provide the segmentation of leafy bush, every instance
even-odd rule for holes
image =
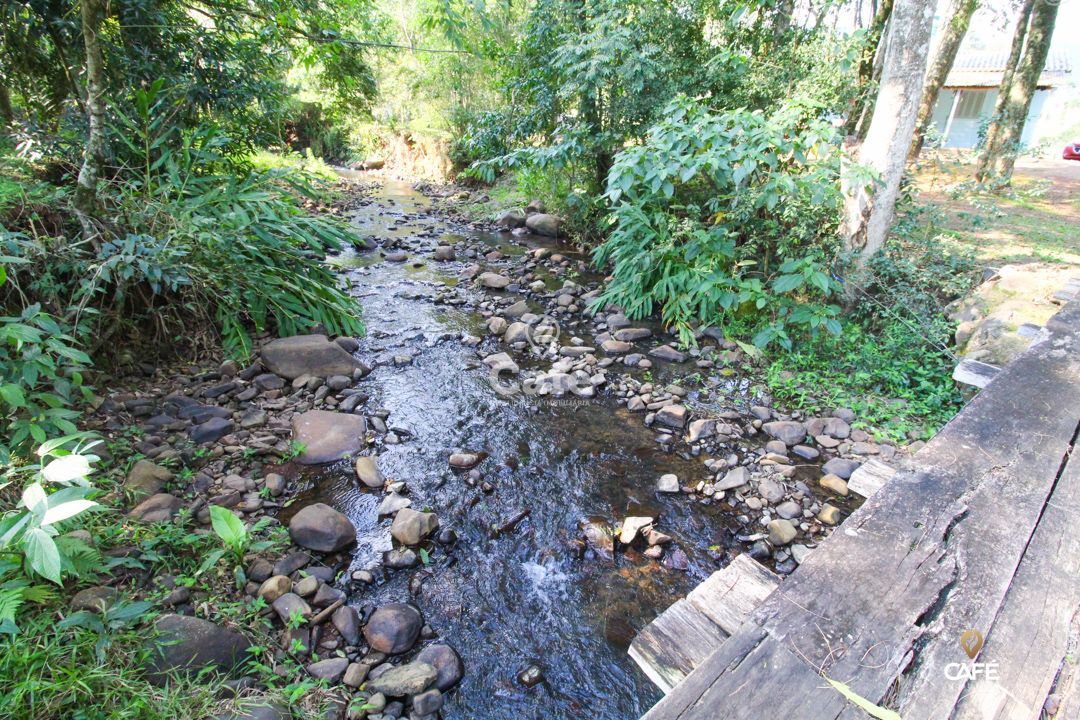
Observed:
[[[612,278],[596,305],[617,304],[632,318],[644,318],[658,308],[665,325],[677,330],[683,343],[693,343],[693,324],[722,325],[735,318],[752,328],[754,344],[762,346],[775,342],[789,349],[797,331],[840,333],[839,307],[831,302],[838,285],[828,270],[837,253],[836,225],[842,200],[839,183],[839,157],[829,125],[806,117],[811,108],[786,105],[771,116],[745,110],[713,112],[700,102],[680,97],[667,108],[666,119],[653,127],[644,143],[619,153],[608,176],[606,197],[611,204],[611,235],[594,253],[597,266],[611,265]]]
[[[119,113],[112,144],[126,164],[101,190],[100,235],[92,242],[76,243],[26,232],[6,234],[8,269],[18,276],[3,299],[6,306],[26,307],[27,301],[39,300],[54,308],[93,340],[89,350],[118,345],[118,335],[124,332],[145,342],[151,336],[165,341],[173,331],[203,324],[216,326],[228,355],[243,360],[251,354],[253,332],[272,330],[287,336],[321,325],[330,333],[357,335],[363,331],[358,304],[337,286],[338,279],[321,261],[325,255],[355,241],[344,224],[301,208],[297,199],[317,203],[322,195],[307,174],[290,168],[256,171],[235,151],[237,144],[210,126],[186,131],[172,121],[177,101],[157,83],[134,94],[131,113]]]
[[[75,406],[91,398],[90,390],[83,385],[83,373],[90,364],[90,358],[82,351],[68,329],[42,310],[39,304],[32,304],[18,316],[0,317],[0,410],[2,414],[3,436],[0,440],[0,463],[7,464],[12,456],[28,449],[31,443],[44,443],[47,438],[74,433],[76,429],[73,421],[80,415]],[[3,276],[3,266],[0,266],[0,280]]]

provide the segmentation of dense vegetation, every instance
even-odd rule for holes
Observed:
[[[0,685],[0,701],[6,708],[43,697],[40,717],[99,717],[83,705],[89,697],[105,708],[112,693],[140,698],[100,717],[198,717],[212,704],[215,687],[152,689],[138,675],[131,621],[146,608],[119,607],[103,618],[72,615],[57,627],[46,609],[64,580],[138,563],[102,555],[68,531],[84,525],[177,570],[179,582],[195,587],[232,569],[217,566],[253,541],[226,515],[213,518],[219,541],[178,527],[153,533],[106,520],[98,501],[115,488],[94,486],[95,473],[123,474],[132,446],[104,448],[78,430],[102,369],[130,369],[150,355],[249,357],[259,333],[288,335],[319,328],[344,336],[363,333],[359,307],[321,260],[356,240],[324,207],[334,191],[307,167],[322,159],[344,163],[380,158],[423,139],[447,157],[459,182],[482,187],[495,201],[483,214],[539,198],[562,217],[573,240],[587,247],[607,283],[596,307],[619,305],[632,319],[656,315],[689,346],[711,325],[737,341],[760,388],[791,408],[812,411],[846,404],[884,437],[903,441],[925,437],[955,413],[963,400],[950,378],[952,327],[944,307],[969,289],[977,274],[973,260],[943,244],[935,222],[903,195],[891,235],[878,252],[846,241],[841,223],[850,190],[884,185],[880,171],[863,166],[844,144],[870,124],[882,63],[875,63],[892,4],[814,0],[798,11],[791,0],[531,0],[300,0],[113,0],[24,0],[0,5],[0,463],[5,466],[0,527],[0,632],[30,639],[1,652],[0,678],[30,678]],[[1017,56],[1018,88],[995,122],[995,152],[1016,155],[1014,118],[1026,116],[1023,78],[1037,76],[1043,60]],[[1043,7],[1032,22],[1046,43],[1054,21]],[[258,608],[237,606],[231,617],[257,626]],[[295,698],[311,688],[283,687]],[[103,656],[107,642],[124,651]]]

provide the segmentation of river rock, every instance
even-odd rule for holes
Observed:
[[[361,368],[361,364],[339,345],[329,340],[325,335],[313,334],[277,339],[264,346],[261,352],[262,363],[270,371],[287,379],[292,380],[305,374],[324,378],[336,375],[352,375],[354,370]]]
[[[649,351],[649,355],[669,362],[680,363],[685,362],[688,357],[684,354],[665,344],[657,347]]]
[[[510,280],[507,276],[492,272],[485,272],[478,276],[478,281],[483,287],[491,289],[504,289],[510,284]]]
[[[229,433],[232,432],[235,426],[232,420],[218,417],[212,417],[202,423],[190,427],[188,431],[189,437],[194,444],[210,444],[216,442]]]
[[[529,215],[526,219],[526,227],[533,233],[549,237],[559,237],[560,231],[564,221],[561,217],[555,215],[540,212]]]
[[[617,329],[612,336],[617,340],[627,342],[637,341],[651,337],[652,331],[647,328],[631,328]]]
[[[830,504],[826,503],[822,507],[817,516],[817,519],[823,523],[829,525],[837,525],[840,521],[840,512],[838,508]]]
[[[147,664],[149,679],[156,684],[162,684],[167,681],[169,671],[196,673],[207,667],[213,667],[224,672],[230,672],[248,659],[249,640],[239,633],[199,618],[170,614],[159,616],[154,625],[157,636],[150,641],[152,648]]]
[[[854,471],[861,465],[860,461],[851,460],[842,458],[832,458],[822,466],[822,472],[835,475],[845,480],[849,479]]]
[[[657,492],[664,493],[676,493],[680,492],[680,487],[678,477],[673,474],[665,474],[660,477],[657,483]]]
[[[476,453],[452,453],[449,458],[449,465],[453,468],[461,470],[471,469],[480,463],[482,457]]]
[[[277,598],[271,605],[283,623],[288,624],[294,615],[298,615],[305,619],[310,618],[312,614],[311,608],[305,600],[298,595],[292,592],[288,592]]]
[[[434,683],[437,677],[437,673],[434,667],[423,662],[416,661],[390,669],[373,680],[369,680],[366,687],[373,692],[380,692],[390,697],[408,697],[420,694]]]
[[[822,487],[832,492],[842,496],[847,496],[849,492],[848,482],[837,475],[829,473],[820,478],[819,483]]]
[[[217,720],[293,720],[293,715],[287,706],[274,703],[266,703],[260,702],[254,705],[244,702],[235,713],[230,713],[219,716],[212,716]]]
[[[515,209],[511,209],[501,213],[496,217],[495,222],[499,227],[510,230],[526,226],[526,217],[523,211]]]
[[[435,248],[434,255],[434,259],[437,261],[451,261],[456,259],[456,253],[454,247],[447,245],[440,245]]]
[[[292,581],[288,576],[282,575],[275,575],[265,580],[260,586],[257,592],[257,596],[265,600],[268,604],[272,604],[276,600],[283,595],[291,591],[292,585]]]
[[[715,485],[716,490],[724,491],[741,487],[749,483],[750,475],[746,467],[739,466],[728,471],[722,479],[718,481]]]
[[[583,532],[587,545],[603,559],[610,560],[614,557],[614,541],[612,536],[601,522],[594,520],[585,521]]]
[[[331,621],[346,644],[356,646],[360,640],[360,625],[358,613],[354,607],[344,605],[335,610],[331,617]]]
[[[336,461],[361,450],[365,447],[366,422],[362,416],[321,410],[311,410],[293,417],[292,428],[294,441],[304,446],[304,451],[296,460],[302,464],[321,464]]]
[[[443,697],[441,692],[437,689],[432,689],[415,696],[412,702],[412,709],[414,713],[422,717],[429,717],[433,718],[443,704]]]
[[[336,552],[354,544],[356,540],[356,529],[350,520],[343,514],[323,503],[316,503],[303,508],[292,517],[289,523],[290,536],[296,545],[321,552]]]
[[[179,512],[183,505],[180,499],[168,493],[158,493],[146,499],[129,512],[129,517],[144,522],[166,522]]]
[[[656,415],[656,421],[661,424],[674,429],[680,429],[685,426],[688,414],[687,408],[682,405],[668,405],[659,409]]]
[[[771,436],[783,442],[788,446],[793,446],[798,444],[804,440],[806,436],[806,429],[803,424],[795,421],[774,421],[763,424],[763,429]]]
[[[435,668],[437,672],[437,677],[434,683],[434,687],[441,691],[445,692],[453,686],[463,677],[464,669],[460,657],[454,649],[444,644],[434,644],[423,648],[415,657],[416,661],[425,663]]]
[[[612,339],[606,339],[601,344],[601,350],[608,355],[616,355],[628,353],[633,349],[633,345],[628,342]]]
[[[654,518],[646,516],[632,516],[625,518],[621,527],[619,540],[622,544],[627,545],[631,544],[641,530],[654,522]]]
[[[410,507],[412,503],[411,499],[401,496],[393,491],[384,497],[377,510],[377,517],[392,516],[404,508]]]
[[[124,485],[125,492],[133,498],[139,500],[161,492],[167,482],[173,478],[173,473],[166,468],[159,466],[148,460],[140,459],[130,470]]]
[[[509,344],[513,344],[521,342],[529,342],[530,338],[530,328],[525,322],[515,322],[507,326],[502,338],[504,343]]]
[[[713,437],[717,434],[716,421],[709,419],[701,419],[691,422],[688,429],[687,442],[692,443],[696,442],[702,439]]]
[[[409,508],[402,508],[396,515],[391,527],[391,535],[401,543],[405,545],[416,545],[420,543],[439,527],[439,518],[433,513],[418,512]]]
[[[797,530],[790,521],[783,519],[777,519],[769,522],[767,526],[768,536],[769,541],[775,546],[781,546],[786,545],[796,538],[797,534]]]
[[[342,657],[335,657],[319,661],[308,665],[306,669],[309,675],[318,680],[325,680],[332,684],[338,683],[341,679],[349,665],[349,659]]]
[[[363,636],[374,651],[390,654],[397,654],[405,652],[412,648],[419,636],[423,623],[422,615],[414,606],[402,603],[392,603],[377,608],[372,614],[363,630]]]
[[[366,486],[372,488],[381,488],[385,483],[385,479],[378,467],[376,458],[371,456],[361,456],[356,459],[355,466],[355,470],[360,481]]]

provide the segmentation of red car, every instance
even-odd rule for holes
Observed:
[[[1080,142],[1068,144],[1064,149],[1062,158],[1066,160],[1080,160]]]

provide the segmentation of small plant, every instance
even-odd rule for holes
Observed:
[[[88,452],[98,441],[76,446],[73,451],[63,447],[86,438],[86,433],[62,437],[44,443],[35,451],[41,462],[37,468],[19,468],[9,472],[9,477],[32,472],[32,480],[23,490],[17,508],[6,513],[0,521],[0,553],[21,556],[27,575],[41,577],[59,585],[65,570],[65,559],[55,539],[60,533],[57,526],[73,519],[98,505],[90,497],[95,491],[87,479],[93,471],[91,465],[99,459]],[[10,484],[10,480],[0,487]]]
[[[306,445],[296,441],[292,441],[284,452],[281,454],[280,459],[282,463],[288,462],[303,454],[306,450]]]
[[[111,646],[113,633],[133,626],[141,620],[153,606],[150,602],[142,601],[130,602],[121,600],[98,613],[84,610],[75,612],[59,622],[58,628],[70,628],[77,627],[89,630],[99,636],[94,647],[99,662],[104,662],[106,650]]]
[[[236,563],[240,563],[250,544],[250,537],[248,529],[242,520],[230,510],[222,506],[214,505],[210,507],[211,524],[215,534],[222,540],[226,550],[231,552]]]

